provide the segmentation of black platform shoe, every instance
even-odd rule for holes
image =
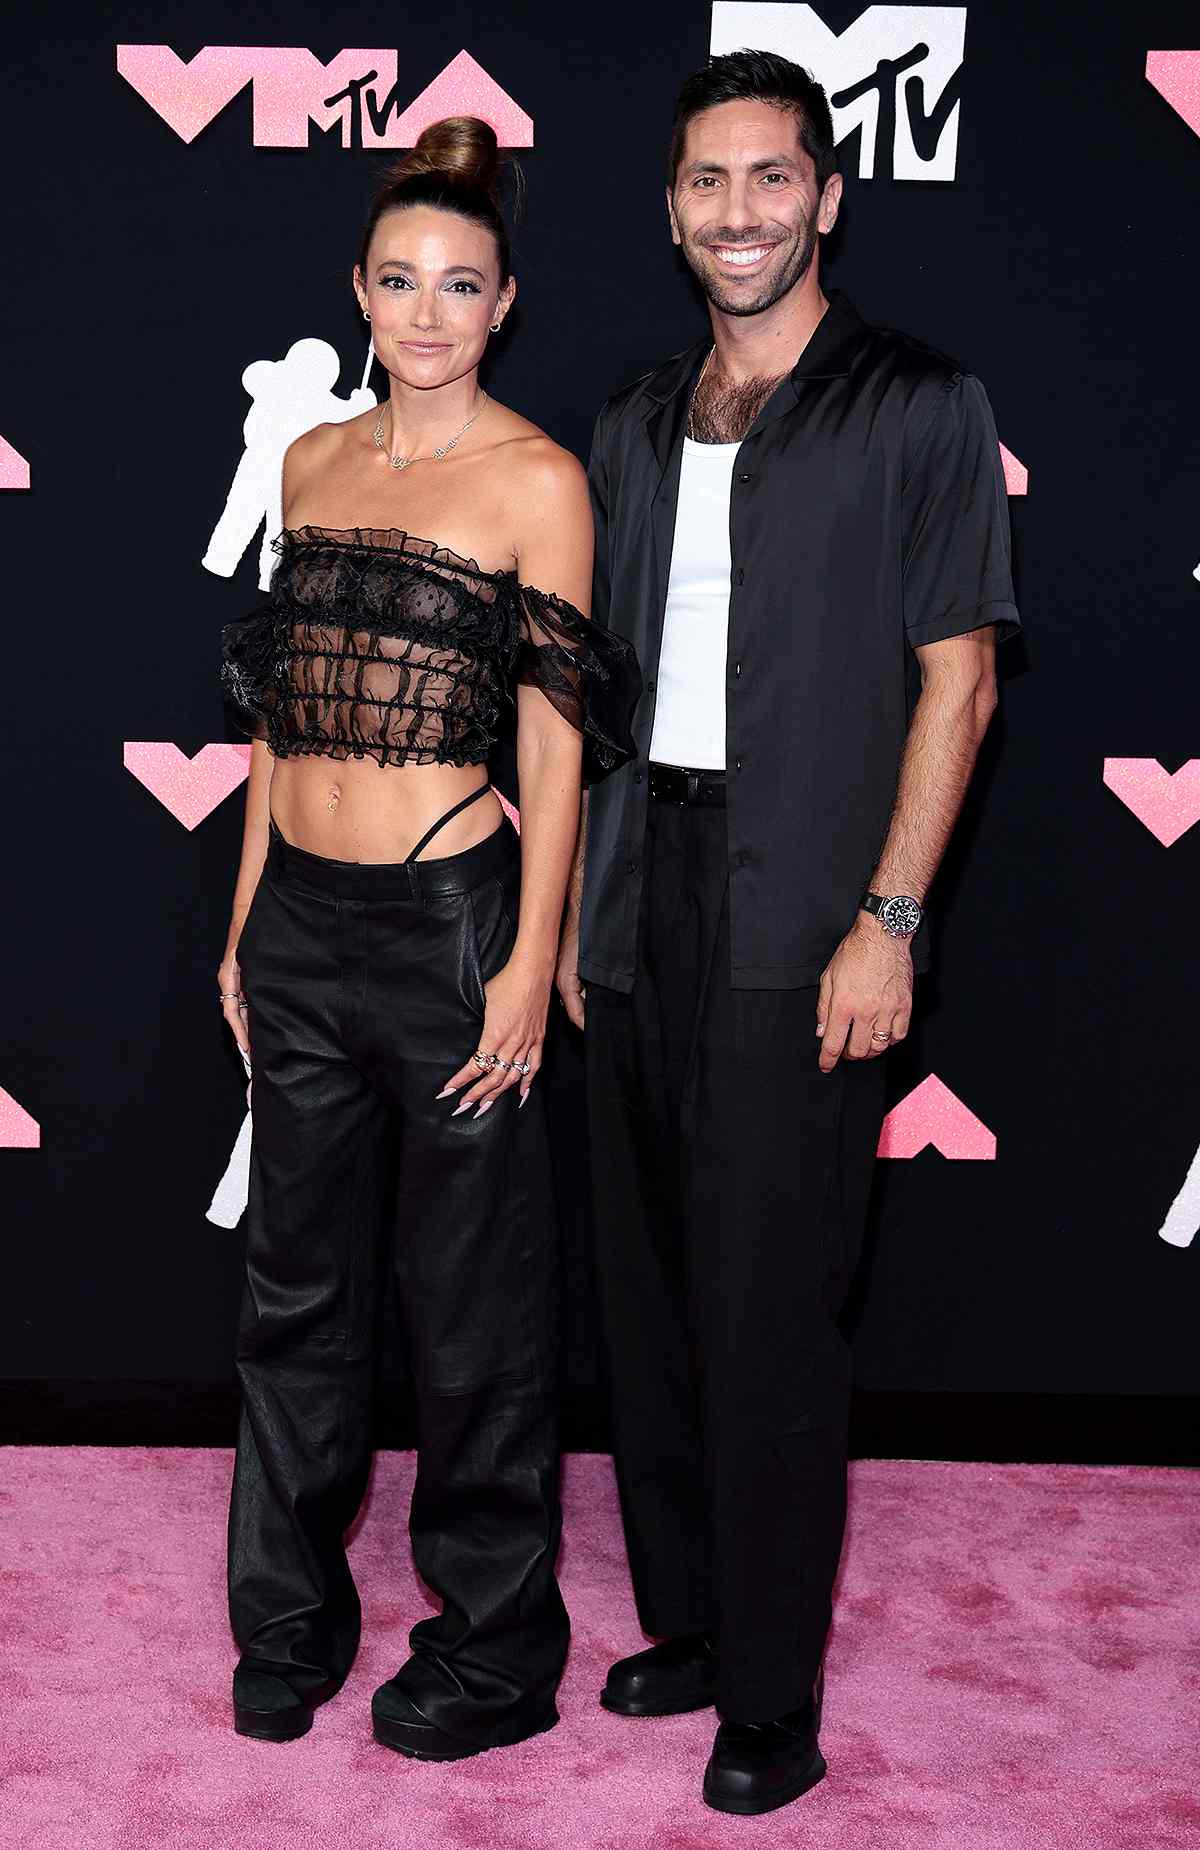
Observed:
[[[762,1725],[721,1722],[704,1776],[703,1797],[710,1807],[731,1814],[754,1815],[771,1811],[790,1803],[818,1784],[828,1770],[817,1740],[823,1699],[823,1677],[820,1673],[811,1700],[787,1715]]]
[[[474,1743],[451,1735],[430,1722],[394,1679],[377,1689],[372,1701],[373,1735],[378,1743],[413,1758],[434,1761],[451,1761],[473,1756],[497,1746],[513,1745],[555,1727],[560,1717],[554,1708],[544,1720],[503,1733],[494,1742]]]
[[[311,1729],[315,1707],[336,1693],[339,1684],[332,1680],[321,1686],[311,1696],[301,1697],[282,1675],[237,1666],[233,1680],[234,1728],[239,1735],[259,1740],[288,1741],[301,1737]]]
[[[701,1633],[675,1637],[615,1663],[610,1669],[599,1701],[608,1711],[627,1716],[664,1716],[683,1713],[711,1706],[715,1697],[716,1669],[709,1635]]]

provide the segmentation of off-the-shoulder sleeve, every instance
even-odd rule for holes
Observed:
[[[269,731],[269,721],[277,702],[279,653],[277,643],[278,614],[273,604],[265,604],[223,628],[220,678],[226,697],[234,709],[242,729],[253,739],[267,739]]]
[[[590,621],[564,599],[528,586],[515,586],[519,624],[516,677],[519,684],[537,686],[583,737],[583,779],[592,784],[637,755],[630,724],[642,681],[637,656],[629,641]]]

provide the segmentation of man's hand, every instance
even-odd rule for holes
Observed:
[[[556,974],[556,984],[569,1020],[576,1028],[583,1030],[585,1026],[585,990],[581,984],[578,972],[579,940],[579,921],[568,919],[563,928]]]
[[[842,1057],[862,1060],[876,1057],[907,1035],[911,1017],[913,978],[910,942],[891,937],[876,920],[861,913],[825,970],[819,987],[816,1032],[821,1041],[819,1070],[830,1073]]]

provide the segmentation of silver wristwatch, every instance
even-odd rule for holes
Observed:
[[[887,932],[895,938],[909,939],[915,934],[923,919],[923,908],[916,899],[908,895],[884,896],[868,892],[861,902],[861,908],[877,918]]]

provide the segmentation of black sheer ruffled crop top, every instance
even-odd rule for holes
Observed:
[[[635,756],[629,723],[641,680],[632,645],[589,621],[563,599],[518,583],[516,572],[489,573],[437,545],[394,530],[335,530],[306,526],[280,534],[268,602],[224,629],[222,682],[244,728],[280,758],[306,754],[374,759],[381,764],[482,763],[496,740],[503,709],[519,684],[538,686],[584,738],[584,781],[594,781]]]

